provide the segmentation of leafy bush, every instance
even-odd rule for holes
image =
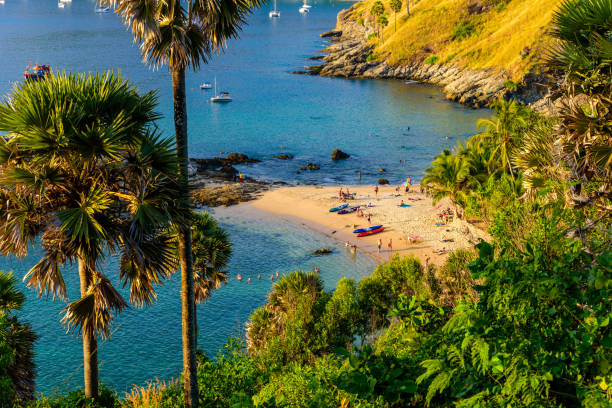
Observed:
[[[470,21],[462,21],[456,26],[452,36],[453,40],[460,40],[469,37],[475,33],[476,29],[474,25]]]
[[[430,56],[423,62],[426,64],[430,64],[432,65],[437,63],[439,59],[439,57],[434,55]]]
[[[370,33],[367,37],[367,41],[369,41],[373,38],[376,38],[377,37],[377,33]]]
[[[364,18],[359,18],[358,20],[358,24],[362,26],[364,25]]]
[[[366,57],[366,62],[370,62],[375,60],[379,58],[379,56],[377,54],[373,53]]]
[[[516,91],[518,88],[518,84],[511,80],[508,80],[504,82],[504,87],[510,91]]]
[[[28,403],[22,406],[29,408],[71,408],[80,407],[84,408],[88,407],[95,408],[120,408],[122,405],[116,393],[103,385],[101,385],[99,389],[99,399],[98,404],[95,404],[93,400],[85,397],[85,392],[81,389],[70,391],[63,395],[58,395],[50,397],[41,397],[40,399]]]

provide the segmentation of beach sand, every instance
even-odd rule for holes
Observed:
[[[348,201],[350,207],[360,205],[365,214],[371,213],[371,224],[368,224],[367,218],[358,216],[354,213],[342,215],[330,213],[329,209],[341,204],[338,195],[340,187],[304,186],[282,187],[265,192],[260,198],[250,203],[257,208],[276,214],[287,220],[300,223],[333,237],[342,242],[349,242],[357,245],[358,251],[363,251],[382,262],[390,259],[393,254],[398,253],[402,256],[413,255],[423,262],[429,257],[432,264],[442,265],[448,254],[439,255],[433,251],[443,249],[450,251],[463,248],[471,248],[481,239],[488,239],[488,234],[467,222],[456,218],[444,226],[436,226],[441,220],[438,215],[445,208],[453,208],[449,201],[445,199],[434,205],[432,199],[418,192],[419,186],[413,186],[407,195],[401,188],[399,197],[396,192],[396,186],[379,186],[378,197],[375,196],[374,186],[349,186],[350,193],[357,193],[355,199]],[[354,229],[383,224],[385,229],[382,233],[360,238],[351,233]],[[377,243],[378,239],[382,239],[382,251],[378,254]],[[408,237],[422,237],[415,242],[409,242]],[[412,207],[399,207],[402,200]],[[389,240],[392,240],[392,249],[388,248]],[[374,207],[367,207],[370,203]]]

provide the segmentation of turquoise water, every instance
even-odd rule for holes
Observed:
[[[386,176],[392,183],[402,181],[409,175],[418,180],[433,157],[443,149],[474,133],[477,119],[489,113],[474,110],[446,101],[439,89],[431,86],[392,81],[352,80],[295,75],[290,73],[314,62],[306,60],[326,44],[318,35],[334,27],[337,13],[351,4],[347,2],[332,3],[318,1],[308,16],[299,15],[297,3],[279,1],[281,19],[268,18],[269,5],[255,12],[238,41],[230,41],[227,53],[214,57],[200,72],[188,74],[187,89],[191,156],[208,157],[224,152],[239,151],[265,161],[242,169],[248,176],[304,183],[357,183],[357,169],[362,171],[362,182],[370,183],[380,178],[379,167],[387,170]],[[11,81],[19,80],[28,61],[50,64],[52,68],[77,72],[118,68],[143,90],[160,89],[161,112],[169,116],[171,110],[170,76],[165,68],[155,72],[144,67],[131,37],[114,14],[94,14],[92,0],[75,0],[62,10],[51,0],[8,0],[0,9],[0,95],[9,90]],[[220,88],[231,92],[234,101],[229,104],[211,104],[207,102],[213,92],[199,90],[199,84],[204,80],[213,81],[216,76]],[[352,154],[351,159],[333,164],[330,155],[335,147]],[[296,174],[297,169],[309,161],[319,164],[321,171]],[[297,157],[290,162],[271,158],[281,152],[281,147]],[[171,121],[167,118],[161,122],[161,127],[171,134]]]
[[[314,77],[290,74],[312,63],[306,60],[326,44],[317,35],[334,27],[337,12],[351,3],[318,2],[307,17],[299,15],[296,3],[278,2],[282,17],[276,21],[268,19],[269,6],[253,14],[239,41],[230,41],[227,53],[213,58],[199,73],[188,73],[190,150],[193,157],[207,157],[234,150],[262,159],[262,163],[241,168],[248,176],[302,183],[357,183],[356,171],[362,171],[362,183],[370,183],[380,177],[377,169],[383,167],[390,182],[400,182],[408,175],[418,180],[433,157],[441,150],[474,133],[477,118],[488,115],[487,111],[476,111],[445,101],[438,88],[398,81],[350,80]],[[28,60],[75,72],[118,69],[145,91],[159,88],[160,110],[166,116],[159,125],[170,136],[172,131],[170,78],[167,70],[152,71],[144,67],[129,34],[113,14],[94,14],[92,0],[76,0],[59,10],[54,0],[6,0],[0,11],[0,95],[6,95],[14,81],[20,80]],[[231,335],[241,335],[244,323],[253,309],[264,303],[271,284],[268,278],[272,272],[319,267],[327,288],[332,288],[342,275],[357,278],[370,274],[375,262],[364,256],[351,257],[335,242],[319,233],[241,208],[216,211],[222,225],[229,230],[236,251],[229,270],[246,278],[242,283],[233,280],[199,308],[200,346],[212,356]],[[158,290],[158,303],[146,309],[130,309],[117,317],[112,339],[100,347],[100,380],[122,391],[156,376],[162,379],[178,376],[181,366],[179,284],[178,274]],[[62,303],[38,298],[28,289],[28,301],[21,316],[31,322],[40,338],[36,345],[38,391],[47,392],[73,387],[82,383],[81,346],[77,336],[67,335],[59,323]],[[215,106],[206,102],[212,92],[199,90],[199,82],[216,78],[220,88],[230,90],[235,102]],[[25,260],[0,259],[0,269],[13,270],[20,278],[37,260],[35,248]],[[72,300],[78,292],[76,270],[67,267],[65,274]],[[335,147],[350,153],[352,158],[334,165],[329,157]],[[296,174],[296,169],[309,160],[322,166],[320,171]],[[335,252],[327,257],[312,257],[312,249],[334,246]],[[297,156],[290,162],[271,158],[282,150]],[[113,278],[117,263],[111,258],[104,272]],[[254,279],[260,271],[265,278],[261,281]],[[248,277],[254,278],[250,286],[245,282]]]
[[[332,290],[339,279],[345,276],[357,279],[369,275],[375,266],[375,261],[364,255],[350,256],[342,244],[317,232],[281,220],[254,209],[242,210],[230,209],[216,209],[216,216],[221,225],[227,230],[234,245],[234,254],[229,267],[232,277],[227,285],[215,292],[210,300],[198,307],[199,345],[209,356],[214,356],[230,336],[244,336],[244,323],[255,308],[265,303],[266,296],[272,286],[269,277],[277,271],[282,274],[298,269],[311,270],[319,266],[326,289]],[[166,379],[179,376],[181,367],[180,276],[176,274],[163,286],[158,288],[158,301],[152,306],[141,309],[130,308],[115,318],[114,332],[110,340],[100,346],[100,380],[122,392],[128,390],[132,384],[141,384],[155,377]],[[37,390],[45,393],[82,385],[82,350],[79,338],[66,332],[59,322],[64,303],[36,297],[33,291],[24,288],[28,299],[20,316],[31,323],[35,331],[40,337],[36,344],[36,361],[38,365]],[[39,259],[34,252],[24,260],[0,259],[0,270],[12,270],[21,278]],[[68,287],[69,297],[73,300],[78,297],[78,277],[76,268],[66,268],[64,274]],[[117,262],[111,258],[104,269],[111,280],[119,286],[116,276]],[[323,247],[333,248],[334,252],[328,256],[313,256],[313,250]],[[242,283],[234,279],[237,273],[243,274]],[[125,297],[129,296],[126,290],[119,290]],[[253,280],[249,285],[246,281],[249,277]],[[256,280],[260,272],[263,279]]]

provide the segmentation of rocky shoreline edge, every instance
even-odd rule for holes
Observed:
[[[512,98],[539,111],[551,110],[547,94],[546,77],[542,75],[528,74],[524,77],[523,83],[514,89],[508,89],[507,85],[509,77],[506,73],[491,69],[481,70],[471,70],[452,65],[427,64],[424,58],[404,65],[390,66],[384,58],[369,59],[374,49],[373,45],[367,42],[367,38],[371,31],[351,18],[352,7],[339,12],[335,29],[320,35],[330,41],[330,45],[320,51],[326,55],[318,55],[308,59],[323,61],[319,64],[305,67],[305,71],[295,71],[296,74],[316,75],[332,77],[379,79],[394,79],[427,83],[442,87],[447,99],[476,108],[488,106],[492,102],[500,98]]]

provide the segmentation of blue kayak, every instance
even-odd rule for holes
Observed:
[[[382,225],[377,225],[375,226],[368,227],[366,228],[356,229],[352,232],[355,233],[361,233],[377,229],[382,227]]]
[[[335,212],[343,209],[348,207],[348,205],[350,204],[346,203],[339,206],[329,209],[329,212]]]

